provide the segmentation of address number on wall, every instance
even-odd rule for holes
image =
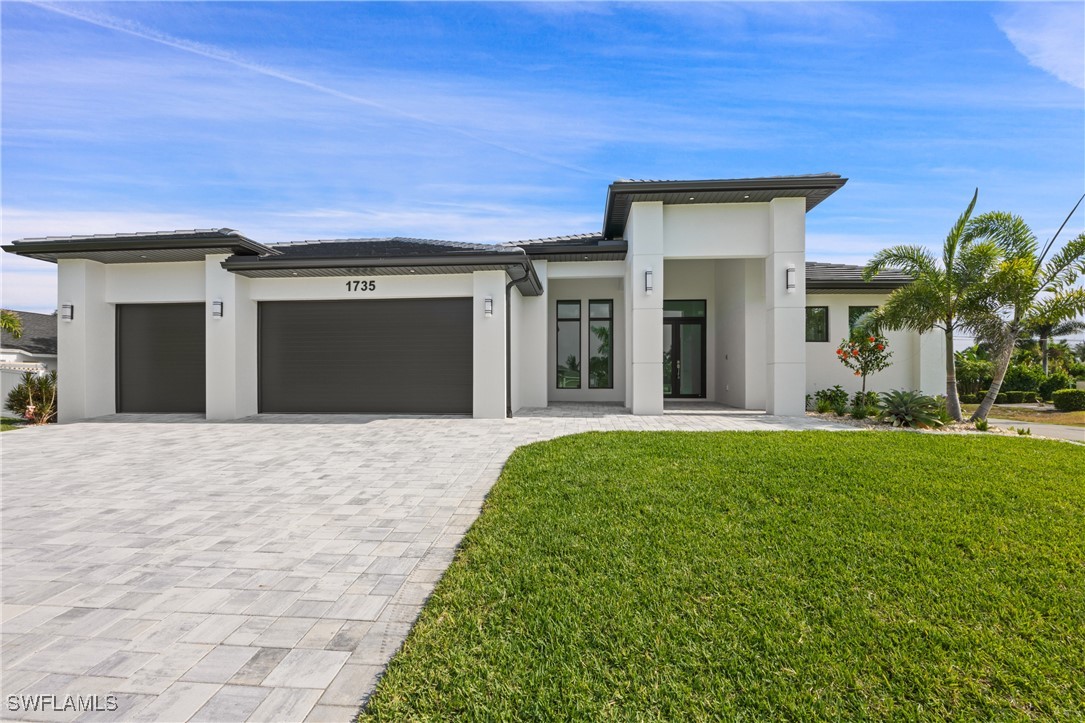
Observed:
[[[376,284],[375,280],[353,280],[351,281],[346,281],[346,287],[348,291],[357,292],[376,291]]]

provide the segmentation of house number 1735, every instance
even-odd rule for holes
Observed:
[[[375,280],[354,280],[345,282],[347,290],[356,292],[361,291],[375,291]]]

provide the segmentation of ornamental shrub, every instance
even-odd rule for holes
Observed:
[[[1067,363],[1067,371],[1071,377],[1072,377],[1076,380],[1085,380],[1085,362],[1076,362],[1072,361]]]
[[[1046,377],[1039,386],[1038,390],[1041,400],[1048,400],[1052,399],[1052,395],[1056,390],[1074,388],[1074,380],[1070,375],[1065,372],[1058,370]]]
[[[1029,364],[1016,364],[1010,365],[999,391],[1036,391],[1044,379],[1044,375],[1041,367]]]
[[[881,417],[895,426],[912,427],[938,427],[943,425],[938,417],[938,402],[933,398],[914,391],[895,390],[882,394],[882,408]]]
[[[862,378],[862,391],[866,392],[866,382],[867,376],[887,368],[890,364],[889,358],[893,355],[887,349],[888,342],[886,338],[878,334],[865,332],[857,329],[853,331],[851,337],[842,341],[836,351],[838,359],[846,367]]]
[[[39,375],[30,372],[24,372],[20,383],[10,391],[6,400],[6,407],[11,411],[26,419],[31,424],[44,424],[56,421],[57,411],[57,371]]]
[[[840,385],[834,385],[833,387],[816,391],[814,396],[816,402],[825,401],[830,408],[835,405],[842,404],[846,406],[848,401],[848,392]]]
[[[1085,410],[1085,390],[1073,389],[1062,389],[1054,392],[1052,397],[1055,408],[1059,411],[1069,412]]]

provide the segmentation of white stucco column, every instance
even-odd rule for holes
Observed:
[[[662,345],[663,321],[664,253],[663,206],[661,202],[635,202],[631,206],[626,232],[628,245],[626,278],[628,323],[626,329],[628,350],[626,371],[628,380],[626,404],[635,415],[663,414]],[[651,270],[653,290],[648,294],[645,285],[646,273]]]
[[[920,334],[916,342],[918,352],[914,359],[916,366],[914,374],[915,388],[926,395],[946,395],[945,339],[943,331],[937,330],[932,333]]]
[[[228,255],[213,255],[205,258],[206,382],[206,415],[208,419],[219,420],[236,419],[256,413],[256,305],[248,296],[248,279],[229,272],[222,268],[221,263]],[[212,310],[215,301],[222,301],[223,313],[221,317],[214,317]]]
[[[534,261],[534,267],[543,287],[543,293],[539,296],[520,297],[519,318],[513,318],[512,324],[515,335],[514,340],[518,347],[519,378],[514,380],[519,386],[519,403],[521,407],[546,407],[548,403],[548,358],[547,351],[548,329],[548,305],[549,301],[547,269],[547,261]],[[511,293],[515,296],[520,292],[513,289]]]
[[[768,414],[802,417],[805,413],[805,207],[805,198],[776,198],[769,203],[769,251],[765,261],[766,347],[766,410]],[[788,268],[794,268],[795,288],[789,291],[786,287]]]
[[[63,304],[72,304],[75,317],[70,321],[58,320],[58,421],[63,423],[116,413],[116,374],[115,370],[116,330],[115,307],[107,302],[107,267],[100,262],[78,259],[58,260],[58,316]]]
[[[505,271],[475,271],[473,278],[473,417],[494,419],[506,417],[506,321],[505,286],[508,280]],[[485,316],[485,299],[492,299],[492,316]]]

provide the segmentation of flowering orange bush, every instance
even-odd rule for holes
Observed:
[[[888,342],[886,338],[876,334],[872,335],[867,333],[854,333],[850,339],[843,340],[836,351],[837,357],[845,367],[853,371],[856,376],[862,377],[862,392],[866,391],[866,377],[890,366],[890,359],[892,352],[887,351]]]

